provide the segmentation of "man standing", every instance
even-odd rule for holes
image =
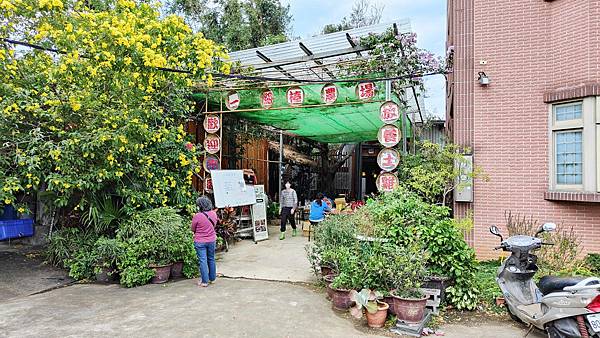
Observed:
[[[297,195],[295,190],[291,188],[290,182],[289,181],[285,183],[285,189],[281,191],[280,198],[280,207],[281,223],[280,228],[281,232],[279,240],[285,239],[286,224],[288,219],[289,219],[292,229],[293,229],[292,236],[297,236],[297,230],[294,217],[294,213],[297,207],[298,201]]]

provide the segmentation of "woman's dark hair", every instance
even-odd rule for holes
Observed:
[[[213,206],[212,202],[209,198],[205,196],[202,196],[197,199],[196,203],[200,211],[200,212],[204,212],[208,211],[213,210]]]
[[[316,196],[316,201],[319,206],[322,206],[322,200],[324,197],[324,195],[322,193],[318,193]]]

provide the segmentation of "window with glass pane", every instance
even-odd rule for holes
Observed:
[[[569,184],[571,185],[582,184],[582,162],[583,158],[582,153],[582,131],[574,131],[572,132],[559,132],[555,134],[556,150],[556,180],[557,184]]]
[[[580,102],[579,104],[575,104],[563,105],[555,106],[555,121],[565,121],[570,120],[581,119],[582,113],[582,105]]]

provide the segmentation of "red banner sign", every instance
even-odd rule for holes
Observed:
[[[204,141],[204,147],[206,151],[210,154],[213,154],[218,153],[221,147],[221,141],[219,137],[214,135],[207,135],[207,136]]]
[[[216,133],[220,128],[220,119],[218,115],[214,115],[213,114],[209,115],[206,115],[203,124],[204,128],[207,133]]]

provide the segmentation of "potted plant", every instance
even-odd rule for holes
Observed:
[[[382,297],[382,293],[377,291],[373,291],[369,289],[363,289],[359,292],[352,290],[350,292],[350,298],[355,304],[350,310],[350,312],[354,317],[358,319],[362,318],[363,312],[363,307],[366,311],[367,322],[370,328],[379,328],[383,327],[387,318],[387,314],[389,306],[387,303],[381,301]]]
[[[117,275],[116,264],[120,251],[116,239],[111,239],[104,237],[100,237],[95,243],[93,253],[95,259],[94,270],[96,281],[106,283],[113,281]]]
[[[336,276],[337,278],[337,274],[328,274],[330,275],[323,276],[323,282],[324,280],[326,286],[327,298],[330,300],[334,299],[333,298],[333,294],[334,292],[330,285],[334,280]]]
[[[399,246],[395,248],[396,254],[391,257],[389,264],[394,272],[391,276],[391,284],[395,289],[390,293],[393,299],[392,306],[398,319],[410,323],[417,323],[422,320],[428,297],[422,293],[420,289],[426,272],[426,268],[427,255],[420,245],[415,242],[406,245],[402,247]]]
[[[343,272],[336,276],[333,281],[329,286],[331,290],[332,307],[336,310],[341,311],[345,311],[349,309],[354,303],[350,297],[350,292],[352,289],[352,285],[351,280],[347,273]]]
[[[152,260],[148,267],[154,270],[154,275],[151,280],[151,284],[161,284],[167,282],[170,276],[171,269],[172,265],[168,256],[159,254]]]

